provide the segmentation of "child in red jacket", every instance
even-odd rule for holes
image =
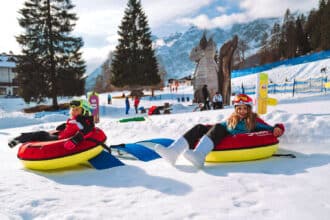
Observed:
[[[63,139],[70,138],[64,145],[65,149],[70,149],[74,148],[77,144],[83,140],[85,135],[94,129],[93,115],[91,117],[91,108],[86,100],[74,100],[70,102],[70,111],[71,117],[64,123],[56,127],[56,132],[52,133],[45,131],[38,131],[34,132],[22,133],[20,136],[16,137],[8,143],[9,147],[13,148],[15,146],[20,143],[23,143],[31,141],[47,141]]]
[[[140,101],[139,97],[137,96],[135,96],[134,103],[134,107],[137,115],[138,111],[138,108]]]

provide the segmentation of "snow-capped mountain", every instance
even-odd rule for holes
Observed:
[[[272,18],[270,19],[260,19],[244,24],[236,24],[227,30],[216,28],[209,30],[201,30],[196,27],[191,27],[185,32],[181,34],[177,33],[164,38],[155,40],[156,50],[157,57],[165,68],[167,73],[167,78],[180,78],[192,74],[196,64],[192,61],[189,60],[190,51],[198,44],[204,32],[206,32],[207,37],[212,37],[216,43],[218,52],[222,45],[236,35],[241,39],[247,42],[250,49],[250,53],[252,53],[260,47],[261,40],[264,33],[270,34],[270,32],[275,22],[280,22],[280,18]]]
[[[247,42],[250,48],[247,54],[251,54],[259,48],[262,36],[266,32],[269,34],[275,22],[280,23],[280,18],[269,18],[267,19],[260,19],[244,24],[235,24],[229,29],[216,28],[208,30],[199,29],[193,26],[183,33],[175,33],[163,38],[159,38],[156,36],[152,37],[158,60],[165,69],[167,74],[165,79],[176,78],[180,78],[193,74],[195,67],[195,63],[189,59],[190,52],[199,42],[205,31],[208,38],[212,37],[217,46],[218,52],[223,43],[229,40],[235,35]],[[95,84],[95,76],[100,73],[100,68],[97,68],[90,76],[94,77],[88,77],[86,81],[86,89],[90,89],[90,86]]]
[[[88,75],[85,81],[85,91],[90,91],[94,89],[92,88],[94,88],[97,77],[98,76],[101,74],[102,74],[102,69],[100,65],[99,67],[94,70],[93,72]]]

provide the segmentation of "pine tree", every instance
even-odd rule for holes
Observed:
[[[281,35],[285,38],[283,39],[285,46],[286,50],[285,51],[285,57],[288,58],[292,58],[296,56],[296,51],[297,45],[296,40],[295,21],[295,20],[289,9],[287,9],[284,16],[283,27],[282,26],[283,35]]]
[[[329,50],[330,48],[330,1],[328,0],[329,1],[322,0],[320,3],[320,7],[319,11],[320,15],[320,19],[322,23],[320,25],[320,48],[323,50]]]
[[[281,28],[279,23],[275,23],[272,28],[271,33],[270,39],[268,43],[268,47],[271,54],[271,60],[272,62],[280,59],[280,51],[281,33]]]
[[[305,19],[304,15],[300,15],[296,20],[296,33],[297,51],[296,49],[297,53],[298,56],[303,55],[309,52],[310,51],[310,47],[307,36],[304,29]]]
[[[273,27],[271,31],[271,38],[269,44],[270,44],[270,48],[273,50],[278,49],[280,40],[280,33],[281,29],[280,24],[276,23],[273,26]]]
[[[306,31],[309,42],[310,46],[311,44],[311,49],[314,50],[314,51],[319,49],[319,45],[321,37],[320,22],[321,24],[320,17],[318,11],[314,10],[312,10],[309,15],[308,18],[308,20],[306,26]]]
[[[128,86],[133,89],[142,86],[149,86],[157,84],[160,82],[160,78],[158,74],[158,66],[154,51],[152,47],[151,34],[145,13],[143,12],[141,4],[139,0],[128,0],[127,7],[118,32],[119,36],[119,44],[117,45],[112,65],[113,76],[111,80],[112,84],[119,87]]]
[[[259,51],[260,59],[260,64],[264,64],[268,62],[269,62],[270,58],[269,54],[268,41],[268,36],[267,32],[264,32],[261,39],[260,47]]]
[[[84,88],[85,82],[82,76],[85,71],[85,64],[81,57],[83,55],[79,52],[83,44],[82,38],[76,37],[69,36],[73,30],[77,18],[75,14],[69,11],[75,7],[70,0],[26,0],[23,7],[19,12],[21,16],[19,19],[20,26],[25,29],[25,33],[16,37],[17,42],[22,46],[22,55],[18,61],[16,70],[18,74],[18,79],[21,85],[20,93],[26,102],[34,101],[40,102],[46,98],[52,98],[53,103],[53,107],[58,108],[57,96],[64,96],[80,95],[84,93]]]

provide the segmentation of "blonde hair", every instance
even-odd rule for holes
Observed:
[[[251,106],[249,105],[247,105],[248,112],[247,113],[247,117],[242,120],[245,120],[246,126],[247,128],[250,132],[254,130],[256,126],[256,120],[258,116],[257,114],[253,112]],[[230,129],[234,129],[237,125],[240,120],[240,118],[238,114],[237,113],[236,106],[235,108],[235,112],[231,114],[231,115],[227,120],[227,124]]]

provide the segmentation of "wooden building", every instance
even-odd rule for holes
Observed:
[[[4,54],[0,54],[0,97],[11,96],[16,96],[18,93],[18,84],[16,80],[15,79],[17,75],[14,71],[15,66],[16,68],[15,56],[13,55],[9,55],[2,53]]]

